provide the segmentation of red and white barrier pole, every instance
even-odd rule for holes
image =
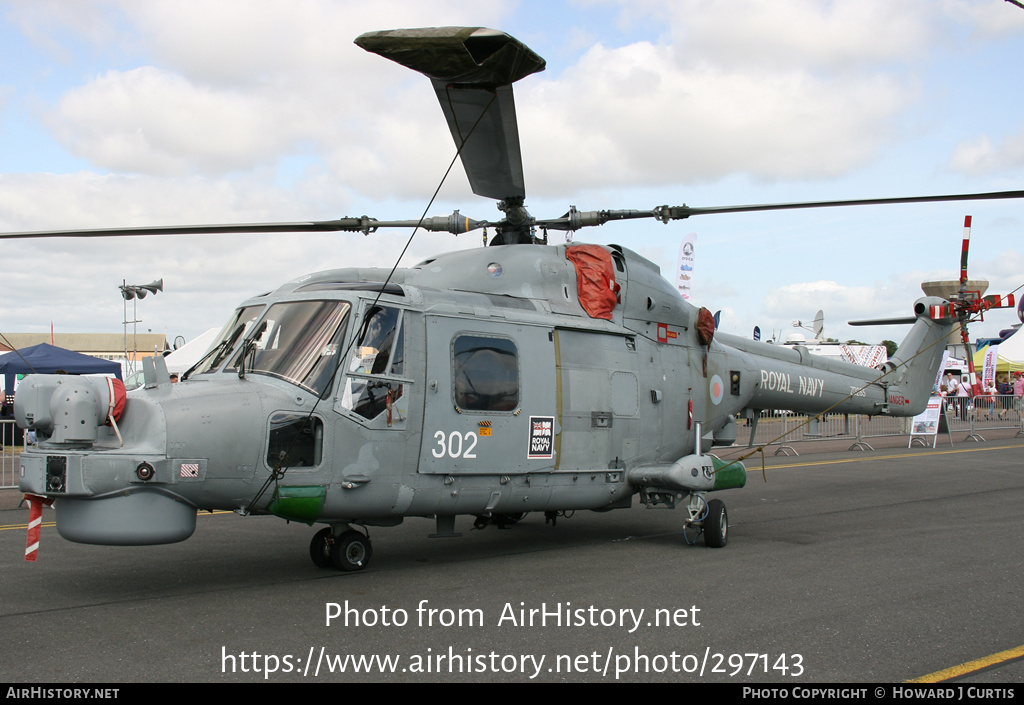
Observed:
[[[52,503],[52,499],[26,494],[25,499],[29,501],[30,509],[25,557],[25,561],[36,562],[38,552],[42,519],[42,508],[44,503],[48,506]]]

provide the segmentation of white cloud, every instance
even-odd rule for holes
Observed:
[[[428,4],[418,0],[388,0],[370,3],[359,0],[304,0],[298,3],[285,0],[219,0],[215,4],[201,0],[152,0],[142,3],[131,0],[120,0],[119,6],[146,38],[157,58],[194,79],[233,85],[261,82],[268,76],[283,74],[315,78],[321,91],[330,93],[339,90],[330,82],[354,70],[364,71],[371,63],[361,51],[352,51],[352,41],[363,32],[387,28],[497,23],[507,11],[498,0],[434,0]]]
[[[1017,134],[1007,138],[999,144],[994,144],[988,135],[983,135],[961,142],[956,148],[950,158],[950,168],[971,175],[997,174],[1024,167],[1024,127]]]
[[[780,320],[804,318],[812,318],[814,312],[809,309],[824,309],[832,322],[865,316],[877,309],[877,300],[890,298],[893,292],[886,287],[852,286],[842,285],[834,281],[823,280],[812,282],[801,282],[777,288],[766,293],[763,302],[763,310],[765,314]],[[903,308],[909,310],[912,299],[904,296]]]
[[[950,16],[962,24],[971,28],[971,38],[974,42],[1007,37],[1024,31],[1024,11],[1004,2],[998,4],[973,0],[942,0],[939,4],[943,14]]]
[[[765,180],[834,177],[872,161],[893,137],[893,119],[913,98],[917,90],[912,76],[878,69],[884,61],[913,58],[930,32],[926,22],[899,4],[836,2],[826,8],[802,2],[752,3],[724,18],[722,4],[688,2],[639,8],[668,14],[671,42],[640,42],[620,47],[596,45],[556,81],[534,80],[519,87],[524,150],[551,158],[528,161],[530,189],[563,196],[567,185],[699,183],[741,171]],[[452,2],[426,9],[414,2],[391,3],[387,13],[362,3],[334,2],[281,3],[241,1],[214,4],[171,2],[117,3],[136,36],[167,66],[106,73],[66,95],[50,122],[65,145],[101,168],[159,174],[220,174],[264,164],[303,147],[339,154],[354,152],[356,163],[376,162],[383,173],[402,173],[444,161],[435,145],[440,132],[429,92],[395,93],[396,82],[411,80],[408,72],[352,48],[350,39],[363,30],[394,24],[436,24],[466,15],[464,3]],[[383,115],[400,125],[367,125],[369,115]],[[500,19],[496,6],[484,6],[481,20]],[[99,24],[109,11],[93,16],[89,26]],[[339,40],[338,27],[346,27],[345,41]]]
[[[796,67],[850,72],[895,61],[918,59],[925,51],[934,31],[934,3],[929,0],[893,3],[886,0],[836,0],[826,3],[803,0],[751,0],[741,3],[720,3],[689,0],[665,5],[674,41],[687,63],[709,62],[746,71]],[[627,13],[659,3],[631,3]]]
[[[121,46],[133,45],[141,57],[156,63],[108,71],[67,92],[46,117],[52,131],[70,151],[102,169],[160,175],[199,173],[217,175],[264,166],[296,153],[337,153],[364,149],[383,154],[394,141],[394,130],[376,130],[372,120],[384,114],[412,125],[428,109],[435,126],[437,107],[428,86],[416,102],[404,102],[403,85],[416,78],[406,70],[355,47],[351,41],[361,32],[382,27],[501,21],[501,3],[457,0],[427,4],[412,1],[376,3],[311,0],[299,4],[270,0],[209,2],[98,2],[81,9],[83,26],[97,28],[86,35],[105,42],[113,32]],[[48,30],[58,33],[72,30],[53,6],[45,2],[38,8],[17,13],[23,25],[44,41]],[[413,156],[411,163],[386,162],[385,169],[416,168],[419,153],[432,160],[436,153],[420,148],[401,152],[397,157]]]
[[[921,93],[916,65],[924,59],[935,30],[930,11],[921,4],[852,1],[823,4],[798,1],[731,3],[694,2],[642,2],[623,4],[622,13],[633,23],[661,20],[669,30],[661,39],[615,47],[598,43],[556,81],[536,81],[521,88],[523,143],[538,154],[552,155],[527,181],[557,191],[560,185],[698,183],[716,180],[730,174],[745,173],[761,180],[834,178],[878,159],[882,150],[898,136],[899,116]]]
[[[47,119],[55,134],[76,154],[104,169],[159,175],[186,175],[193,171],[215,174],[251,168],[284,151],[302,137],[301,112],[276,107],[259,95],[217,91],[193,85],[181,77],[153,67],[145,67],[125,72],[112,71],[65,95],[55,113]]]
[[[669,49],[644,44],[613,51],[596,46],[564,80],[530,89],[524,102],[530,106],[520,121],[525,141],[533,152],[553,156],[528,180],[544,189],[557,189],[560,183],[613,184],[699,183],[719,179],[732,173],[748,173],[765,180],[834,177],[871,161],[892,135],[891,118],[910,99],[909,91],[884,77],[828,82],[800,72],[757,76],[708,68],[701,71],[682,71],[672,62]]]

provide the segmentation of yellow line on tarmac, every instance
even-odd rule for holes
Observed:
[[[16,524],[14,525],[0,525],[0,531],[11,530],[26,530],[29,526],[26,524]],[[56,526],[56,522],[45,522],[40,524],[41,527],[52,527]]]
[[[844,459],[783,464],[768,466],[773,469],[812,466],[817,465],[852,463],[873,460],[900,459],[924,456],[929,456],[951,454],[970,453],[984,451],[1010,449],[1022,449],[1024,446],[1018,445],[1009,446],[981,447],[957,450],[931,450],[927,452],[919,452],[894,455],[865,455],[861,457]]]
[[[26,530],[29,526],[23,523],[22,524],[4,525],[0,525],[0,531],[13,530]],[[211,512],[199,512],[196,517],[224,514],[232,514],[233,512],[226,510],[218,510]],[[56,522],[51,521],[40,524],[41,527],[56,527]]]
[[[907,681],[909,683],[940,683],[958,677],[967,675],[985,668],[1018,658],[1024,657],[1024,645],[1011,649],[955,666],[927,675]]]

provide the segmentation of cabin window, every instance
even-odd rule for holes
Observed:
[[[513,341],[505,338],[470,335],[460,335],[453,341],[453,380],[455,404],[459,409],[473,411],[514,411],[519,405],[519,372],[517,347]]]
[[[388,426],[393,424],[395,417],[395,404],[403,392],[403,384],[395,378],[404,375],[404,332],[400,309],[377,305],[367,310],[360,327],[349,369],[349,374],[342,395],[342,407],[366,419],[373,419],[386,412]]]
[[[323,423],[318,417],[301,414],[287,413],[278,413],[271,416],[266,463],[271,469],[279,466],[287,468],[315,467],[320,464],[322,457],[323,435]]]

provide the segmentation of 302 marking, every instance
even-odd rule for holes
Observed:
[[[457,431],[449,433],[438,431],[434,435],[437,446],[431,449],[432,456],[439,459],[444,457],[470,459],[476,459],[475,448],[479,439],[475,432],[462,433]]]

